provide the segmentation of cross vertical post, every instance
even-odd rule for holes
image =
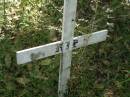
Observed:
[[[106,40],[108,35],[108,30],[103,30],[99,31],[89,34],[83,35],[76,37],[74,37],[75,22],[77,5],[77,0],[64,0],[64,10],[62,34],[62,40],[60,41],[55,42],[39,46],[23,50],[19,51],[16,52],[17,62],[17,64],[23,64],[37,60],[49,57],[54,55],[61,54],[61,62],[59,72],[59,77],[58,92],[58,96],[60,97],[64,97],[67,92],[67,85],[68,81],[70,78],[71,61],[72,57],[72,50],[87,46],[93,44],[101,42]]]
[[[76,14],[77,4],[77,0],[64,0],[64,12],[63,21],[62,36],[62,51],[63,53],[61,55],[61,61],[59,73],[59,78],[58,93],[59,97],[64,97],[64,95],[67,91],[66,92],[67,88],[67,83],[70,78],[70,74],[71,64],[72,54],[73,40],[74,34],[75,22]]]

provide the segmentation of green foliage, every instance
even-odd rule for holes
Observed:
[[[129,97],[130,95],[128,92],[130,84],[129,83],[129,79],[128,75],[130,59],[129,43],[130,41],[128,37],[130,37],[129,35],[130,31],[129,26],[130,24],[129,19],[130,21],[129,14],[129,7],[124,1],[114,0],[109,2],[105,2],[107,4],[102,6],[101,6],[104,2],[99,2],[99,4],[97,10],[91,13],[91,11],[89,14],[95,15],[94,18],[97,21],[93,21],[93,16],[92,18],[92,22],[89,23],[93,25],[95,32],[95,29],[98,30],[102,28],[108,28],[110,37],[109,37],[107,42],[102,43],[92,47],[92,46],[80,51],[76,58],[80,58],[79,62],[75,60],[79,60],[78,59],[74,59],[74,66],[73,67],[74,69],[71,75],[75,77],[71,79],[69,86],[70,84],[70,90],[70,95],[66,97],[73,97],[75,94],[75,97]],[[80,55],[82,51],[83,53],[84,54]],[[89,18],[88,22],[91,21]],[[95,0],[95,2],[96,4],[96,0]],[[93,29],[89,29],[92,30],[94,30]],[[94,23],[97,22],[96,24]],[[79,75],[77,76],[74,75]]]
[[[35,62],[29,63],[25,66],[18,66],[15,61],[16,59],[15,55],[16,51],[23,49],[45,44],[50,42],[59,40],[61,35],[62,20],[63,8],[63,0],[22,0],[21,3],[11,2],[13,3],[5,3],[5,7],[3,4],[0,4],[0,12],[4,13],[0,17],[0,27],[1,25],[0,34],[0,97],[57,97],[58,75],[59,64],[60,60],[59,56],[49,58]],[[109,29],[109,36],[107,41],[102,43],[87,47],[74,51],[73,57],[71,78],[68,84],[69,86],[69,92],[66,97],[130,97],[129,91],[130,85],[130,72],[129,67],[130,61],[130,34],[130,5],[124,0],[78,0],[77,19],[76,29],[75,32],[75,36],[84,34],[103,29]],[[5,10],[5,14],[3,10]]]

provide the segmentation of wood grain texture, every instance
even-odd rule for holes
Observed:
[[[56,42],[40,46],[31,48],[29,49],[27,49],[16,52],[17,56],[16,54],[17,58],[17,64],[24,64],[32,61],[34,56],[34,60],[37,60],[51,56],[62,53],[61,49],[62,45],[62,41],[57,41],[59,42]],[[101,30],[103,31],[94,32],[94,33],[81,36],[80,36],[73,38],[73,48],[71,49],[76,49],[82,47],[96,43],[101,42],[106,40],[108,31],[106,30]]]
[[[75,25],[76,12],[77,6],[77,0],[64,0],[64,11],[63,22],[62,35],[63,49],[61,57],[61,62],[59,72],[59,79],[58,92],[58,96],[60,97],[64,97],[64,93],[65,95],[67,91],[66,92],[67,88],[67,83],[70,78],[70,72],[71,64],[72,54],[73,40]],[[67,48],[66,46],[67,44]]]

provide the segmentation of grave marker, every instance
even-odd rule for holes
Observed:
[[[75,37],[74,36],[75,21],[76,13],[77,4],[77,0],[64,0],[64,10],[63,23],[62,36],[62,40],[57,42],[52,43],[40,46],[28,49],[27,49],[20,51],[17,52],[17,62],[18,64],[22,64],[30,62],[34,60],[38,60],[43,58],[58,54],[61,54],[61,61],[59,73],[59,79],[58,92],[58,96],[60,97],[64,97],[64,95],[67,91],[67,83],[70,78],[71,59],[72,57],[72,50],[75,49],[89,45],[96,43],[101,42],[106,40],[108,31],[106,30],[104,30],[81,36]]]

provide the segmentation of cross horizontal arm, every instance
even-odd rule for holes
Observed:
[[[42,59],[43,58],[58,54],[63,52],[62,49],[62,41],[57,41],[59,42],[56,42],[48,44],[45,45],[32,48],[19,51],[15,54],[17,54],[17,64],[22,64],[30,62],[34,60]],[[106,30],[101,30],[103,31],[94,32],[94,33],[81,36],[80,36],[73,38],[73,49],[79,48],[82,47],[96,43],[101,42],[106,40],[108,31]],[[67,44],[66,45],[67,47]]]

